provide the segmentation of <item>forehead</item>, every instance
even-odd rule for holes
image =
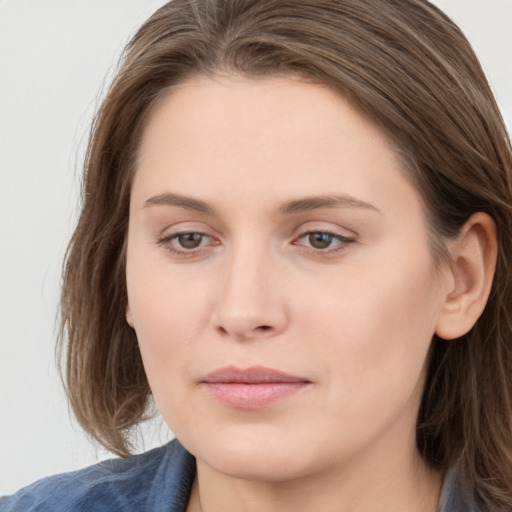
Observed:
[[[344,97],[325,86],[295,77],[278,77],[255,79],[236,77],[197,77],[174,88],[161,98],[147,118],[140,145],[134,187],[136,196],[141,189],[145,195],[163,193],[166,189],[179,193],[220,197],[227,190],[236,192],[241,204],[255,195],[280,200],[315,194],[340,193],[374,199],[389,192],[415,193],[403,175],[399,156],[386,134],[354,109]]]
[[[155,138],[155,130],[151,130],[151,125],[176,124],[174,134],[181,139],[188,138],[189,142],[195,141],[198,145],[206,141],[199,135],[208,135],[208,147],[240,142],[246,147],[252,140],[269,146],[291,142],[306,138],[313,143],[325,141],[327,132],[340,137],[355,130],[364,130],[366,137],[370,136],[382,144],[389,144],[386,135],[355,110],[344,97],[327,86],[296,76],[279,76],[254,79],[235,75],[231,76],[198,76],[175,86],[163,94],[150,113],[146,122],[145,139]],[[187,128],[191,128],[193,133],[187,132]]]

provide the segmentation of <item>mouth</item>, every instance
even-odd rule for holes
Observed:
[[[311,381],[302,377],[292,375],[274,369],[258,366],[242,369],[234,367],[225,367],[210,373],[200,382],[213,397],[223,404],[233,408],[251,410],[265,408],[292,396],[310,385]]]

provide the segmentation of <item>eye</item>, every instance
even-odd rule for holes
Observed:
[[[307,236],[308,243],[315,249],[325,249],[331,246],[335,239],[334,235],[327,233],[309,233]]]
[[[194,255],[198,250],[207,245],[217,245],[217,242],[210,236],[204,233],[191,231],[192,232],[180,232],[164,236],[158,239],[158,244],[163,246],[167,250],[172,253],[185,256],[190,255]]]
[[[354,239],[330,232],[324,231],[310,231],[301,235],[297,240],[298,243],[319,252],[330,252],[340,250],[346,248],[346,246],[354,241]]]
[[[182,248],[187,249],[194,249],[200,246],[204,239],[205,235],[201,233],[191,232],[193,233],[187,233],[179,234],[174,237],[176,241]]]

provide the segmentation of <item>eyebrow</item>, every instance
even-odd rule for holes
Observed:
[[[343,207],[361,208],[371,210],[379,213],[383,213],[377,208],[371,204],[348,195],[322,195],[320,196],[312,196],[290,201],[283,204],[278,211],[283,214],[290,214],[308,211],[322,208]]]
[[[206,214],[213,214],[214,210],[206,203],[202,201],[188,197],[173,193],[164,193],[151,197],[144,202],[144,208],[157,205],[177,206],[186,209]]]
[[[285,215],[309,211],[323,208],[344,207],[361,208],[381,213],[380,210],[371,204],[348,195],[322,195],[316,196],[306,197],[286,202],[279,209],[279,213]],[[205,202],[200,200],[174,193],[164,193],[151,197],[145,201],[143,207],[147,207],[159,205],[175,206],[209,215],[214,214],[214,209]]]

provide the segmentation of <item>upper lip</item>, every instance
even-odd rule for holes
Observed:
[[[310,381],[302,377],[296,376],[274,369],[261,366],[255,366],[243,369],[232,366],[228,366],[216,370],[206,375],[201,381],[208,384],[225,383],[255,384],[276,383],[305,383]]]

